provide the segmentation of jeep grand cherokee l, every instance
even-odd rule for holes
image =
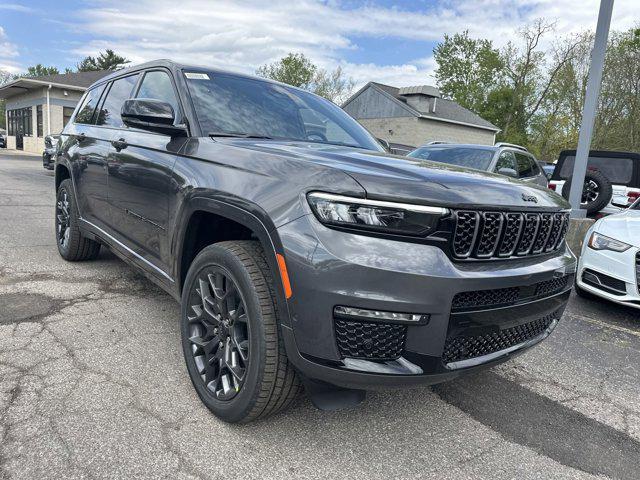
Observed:
[[[103,244],[180,301],[182,343],[189,375],[200,398],[219,417],[230,422],[246,422],[284,409],[304,385],[315,405],[331,408],[359,401],[368,388],[438,383],[502,361],[541,341],[554,329],[568,301],[576,260],[565,245],[569,204],[554,192],[499,175],[387,154],[366,130],[334,104],[305,91],[271,81],[215,70],[158,61],[115,72],[90,87],[62,133],[55,169],[57,196],[55,224],[59,253],[69,261],[94,259]]]

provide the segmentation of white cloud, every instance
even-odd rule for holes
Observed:
[[[0,26],[0,70],[7,71],[11,73],[16,73],[20,70],[20,66],[16,59],[20,56],[16,45],[8,41],[8,38],[2,26]]]
[[[441,0],[439,4],[415,12],[400,8],[383,8],[370,3],[358,8],[347,8],[338,0],[322,1],[306,0],[236,1],[222,0],[214,3],[194,0],[142,0],[135,2],[116,0],[98,0],[77,13],[77,21],[71,26],[84,33],[90,33],[97,39],[72,50],[77,55],[93,54],[110,47],[136,62],[165,57],[252,73],[261,64],[275,60],[292,51],[305,53],[321,66],[331,68],[339,64],[360,84],[370,79],[400,85],[432,82],[433,58],[416,52],[416,60],[400,64],[379,62],[362,64],[349,63],[344,60],[345,51],[359,47],[355,38],[367,37],[437,41],[446,33],[450,34],[468,29],[472,36],[492,39],[499,46],[514,38],[514,30],[538,17],[557,21],[557,35],[564,35],[595,27],[599,0]],[[612,28],[625,29],[637,22],[637,0],[618,0],[615,5]]]

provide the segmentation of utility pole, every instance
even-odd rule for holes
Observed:
[[[594,43],[592,52],[580,130],[578,144],[573,172],[569,199],[572,208],[571,217],[576,218],[582,218],[586,216],[586,211],[580,209],[583,188],[596,113],[601,84],[612,11],[614,0],[601,0]]]

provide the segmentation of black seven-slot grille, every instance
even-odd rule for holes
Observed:
[[[358,358],[373,360],[393,360],[399,358],[403,353],[406,337],[407,329],[406,325],[366,322],[354,322],[335,318],[335,332],[338,349],[341,357]]]
[[[557,312],[528,323],[497,331],[489,332],[480,335],[468,336],[462,335],[450,338],[446,341],[443,354],[442,359],[445,364],[466,360],[487,355],[507,349],[521,344],[540,336],[552,323],[558,316]]]
[[[573,281],[573,274],[563,276],[531,285],[484,290],[461,292],[455,295],[452,302],[452,312],[457,312],[467,310],[510,305],[520,301],[536,299],[553,295],[564,291]]]
[[[567,232],[569,221],[569,213],[554,213],[484,212],[462,210],[454,212],[455,228],[452,244],[453,256],[460,259],[474,258],[479,259],[519,257],[551,252],[561,247]]]

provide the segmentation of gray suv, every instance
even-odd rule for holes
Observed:
[[[432,142],[416,149],[407,155],[411,157],[423,159],[496,173],[518,179],[528,183],[533,183],[544,187],[548,187],[548,178],[538,162],[532,154],[528,152],[526,148],[518,145],[506,143],[498,143],[492,146],[472,144],[456,144],[441,142]]]
[[[115,72],[90,87],[62,133],[55,161],[56,214],[55,232],[59,253],[69,261],[94,259],[104,245],[181,302],[180,327],[187,370],[200,399],[218,416],[228,422],[245,422],[272,414],[288,406],[303,386],[316,406],[328,409],[360,402],[366,389],[436,383],[504,361],[545,339],[559,322],[568,299],[577,262],[563,241],[568,227],[568,203],[553,191],[499,175],[387,154],[370,134],[336,105],[310,93],[275,82],[213,69],[157,61]]]

